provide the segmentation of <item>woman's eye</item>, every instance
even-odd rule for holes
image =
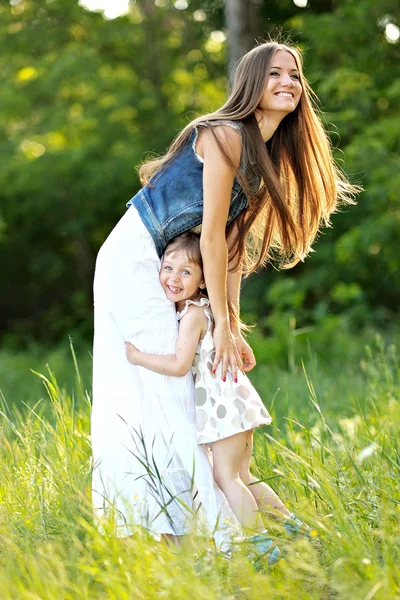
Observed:
[[[279,73],[275,71],[273,71],[269,74],[272,76],[273,75],[275,75],[279,76]]]
[[[296,80],[299,80],[300,78],[298,74],[292,74],[292,76],[290,76]]]

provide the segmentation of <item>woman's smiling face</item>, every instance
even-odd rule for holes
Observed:
[[[300,73],[294,57],[290,52],[283,50],[277,50],[272,59],[270,68],[263,94],[258,107],[265,115],[270,112],[277,113],[283,113],[282,117],[295,110],[300,100],[302,92],[302,86],[300,82]]]

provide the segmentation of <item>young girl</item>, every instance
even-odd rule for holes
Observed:
[[[174,141],[164,157],[148,162],[139,169],[143,188],[129,201],[129,208],[104,243],[97,258],[94,287],[95,327],[93,358],[93,407],[92,411],[93,499],[96,517],[104,530],[105,522],[117,536],[129,536],[139,523],[154,535],[187,533],[192,530],[185,507],[193,506],[194,487],[211,529],[218,537],[226,523],[238,523],[215,481],[207,456],[196,442],[193,381],[190,373],[183,377],[165,376],[131,364],[126,360],[124,339],[150,354],[175,354],[177,331],[175,304],[167,298],[159,281],[160,260],[169,241],[191,229],[201,230],[200,246],[207,289],[214,320],[213,338],[216,350],[211,370],[220,369],[215,379],[220,385],[227,376],[237,380],[244,361],[246,371],[256,365],[252,351],[240,333],[238,314],[241,278],[274,258],[287,268],[306,258],[321,224],[327,224],[339,201],[348,201],[356,191],[335,168],[327,136],[313,106],[311,92],[302,72],[301,56],[295,48],[272,42],[257,46],[240,60],[234,77],[232,93],[223,107],[188,124]],[[228,454],[242,456],[244,446],[236,447],[237,434],[224,439],[235,444]],[[222,487],[226,473],[216,471],[215,476]],[[233,308],[234,318],[228,314],[228,296]],[[251,497],[244,491],[244,503]]]
[[[229,369],[224,379],[220,377],[221,365],[214,371],[212,366],[215,350],[212,333],[214,322],[209,300],[206,295],[199,235],[193,232],[186,232],[169,243],[165,250],[160,273],[160,283],[168,299],[175,303],[180,324],[175,354],[164,355],[144,353],[130,343],[126,341],[126,354],[130,363],[163,375],[182,377],[191,369],[195,383],[196,425],[197,444],[211,447],[213,469],[215,481],[223,492],[238,521],[244,528],[265,533],[259,509],[279,511],[289,521],[286,525],[288,530],[306,531],[307,527],[288,511],[272,489],[264,483],[260,482],[250,473],[249,466],[253,442],[253,430],[258,426],[270,424],[272,420],[256,391],[245,374],[240,369],[234,379]],[[269,541],[264,535],[264,545]],[[275,560],[278,553],[276,548],[274,554]],[[261,536],[256,541],[261,542]]]

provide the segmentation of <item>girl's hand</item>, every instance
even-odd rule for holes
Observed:
[[[216,324],[214,329],[213,336],[215,347],[215,356],[212,371],[215,373],[220,362],[222,362],[222,368],[221,377],[224,382],[226,379],[226,375],[229,366],[234,381],[236,382],[238,369],[242,371],[243,369],[243,362],[236,346],[235,340],[229,328],[229,325],[220,325]]]
[[[138,362],[139,358],[140,352],[134,345],[127,341],[125,341],[126,351],[126,355],[127,359],[130,363],[134,365],[138,365],[140,363]]]
[[[249,371],[253,369],[256,365],[256,361],[251,347],[243,337],[239,331],[233,333],[235,339],[237,350],[242,359],[243,367],[244,371]]]

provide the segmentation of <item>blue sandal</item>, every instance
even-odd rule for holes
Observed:
[[[312,528],[305,523],[299,519],[292,513],[285,521],[283,525],[285,530],[288,535],[296,536],[301,535],[308,537],[310,537],[310,533]]]
[[[273,566],[281,560],[282,556],[281,552],[277,546],[275,546],[275,543],[271,538],[267,537],[267,532],[262,533],[251,537],[249,540],[251,544],[251,552],[248,557],[254,559],[258,564],[268,556],[268,560],[267,562],[268,566]]]

